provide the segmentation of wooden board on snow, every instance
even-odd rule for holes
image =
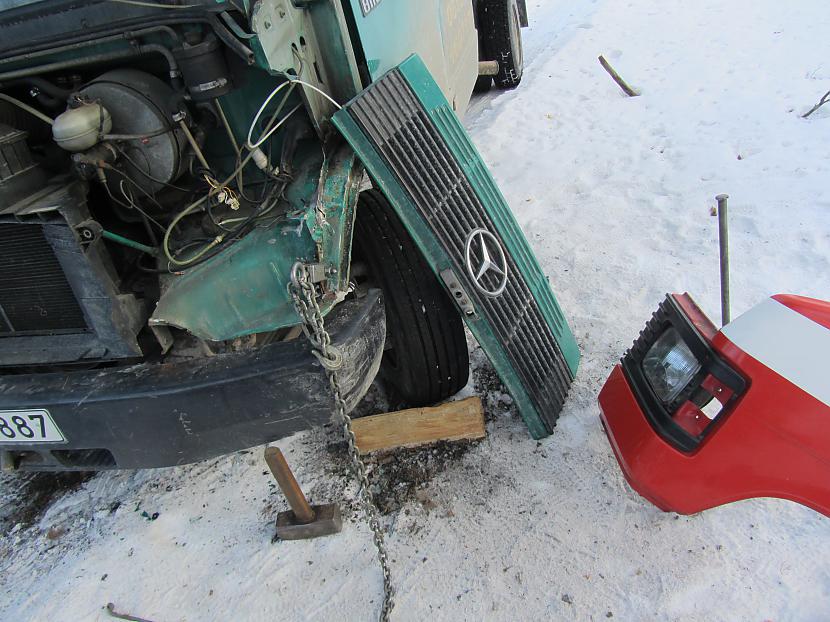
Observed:
[[[352,424],[360,454],[403,447],[409,448],[439,441],[474,440],[485,437],[484,415],[482,403],[479,397],[472,397],[461,400],[445,403],[435,407],[415,408],[355,419]]]

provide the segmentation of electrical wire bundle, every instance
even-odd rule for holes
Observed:
[[[239,239],[276,207],[291,176],[271,166],[270,157],[260,149],[286,122],[303,104],[297,104],[281,118],[279,117],[296,85],[300,84],[321,94],[339,109],[339,104],[315,86],[291,76],[287,81],[277,86],[262,103],[250,126],[244,146],[239,146],[220,104],[216,102],[217,112],[236,152],[236,166],[232,173],[220,182],[207,175],[207,179],[210,190],[204,195],[192,202],[176,215],[166,229],[161,244],[162,251],[170,266],[175,266],[181,269],[193,267],[211,258]],[[182,220],[201,208],[206,211],[215,225],[221,230],[219,234],[185,257],[171,251],[170,243],[173,232]],[[244,168],[252,161],[267,175],[266,188],[250,214],[218,221],[213,216],[214,201],[229,204],[233,208],[233,200],[238,207],[238,195],[248,201],[249,197],[245,194],[242,177]],[[257,141],[252,140],[253,131],[271,100],[284,89],[287,89]],[[228,185],[235,181],[238,190],[234,190]],[[197,156],[201,155],[194,142]]]

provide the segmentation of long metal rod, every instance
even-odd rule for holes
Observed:
[[[89,64],[110,62],[138,56],[141,53],[132,49],[115,52],[98,54],[87,57],[55,62],[51,63],[4,72],[0,73],[0,81],[14,80],[19,78],[77,67]],[[154,50],[148,50],[146,52],[156,51]]]
[[[277,481],[293,512],[298,523],[306,524],[312,522],[315,518],[315,514],[298,484],[280,449],[276,447],[267,447],[265,451],[265,459],[268,466]]]
[[[729,197],[727,194],[720,194],[716,196],[719,228],[720,270],[721,292],[721,306],[722,326],[727,324],[731,321],[730,304],[730,292],[728,222],[727,201]]]
[[[115,41],[129,40],[151,34],[164,33],[169,35],[176,43],[180,45],[180,39],[177,33],[171,28],[167,26],[155,26],[152,27],[126,32],[94,39],[89,39],[56,47],[49,48],[25,53],[0,59],[0,65],[38,58],[44,56],[52,55],[64,52],[71,51]]]
[[[154,256],[158,256],[159,252],[157,249],[132,240],[118,234],[103,229],[102,234],[104,238],[120,244],[148,254]]]
[[[201,166],[208,171],[210,170],[210,166],[205,157],[201,149],[187,125],[184,119],[180,119],[178,123],[187,140],[191,146]]]

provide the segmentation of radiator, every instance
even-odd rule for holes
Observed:
[[[59,363],[91,362],[135,358],[142,354],[136,337],[147,313],[133,295],[122,293],[102,239],[82,245],[71,224],[88,219],[85,185],[77,181],[56,178],[37,191],[26,195],[11,205],[0,204],[0,368],[43,366]]]
[[[16,336],[80,332],[86,331],[88,327],[82,311],[52,247],[44,234],[44,225],[34,224],[0,223],[0,337],[12,334]]]

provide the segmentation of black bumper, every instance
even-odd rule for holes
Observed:
[[[146,364],[84,372],[0,376],[0,410],[47,409],[67,440],[61,443],[25,443],[0,445],[6,456],[19,468],[29,470],[74,470],[159,467],[185,464],[273,441],[302,430],[327,423],[333,412],[331,391],[321,366],[312,355],[306,339],[271,344],[250,352],[217,355],[211,358],[164,364]],[[380,291],[372,290],[363,298],[340,303],[326,319],[334,344],[343,350],[344,363],[338,374],[350,409],[363,397],[378,370],[385,341],[385,317]]]

